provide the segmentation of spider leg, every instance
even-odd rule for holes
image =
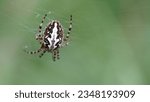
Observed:
[[[48,14],[45,14],[42,20],[40,25],[39,26],[39,32],[40,34],[42,30],[42,26],[44,22],[47,15]]]
[[[70,24],[68,30],[68,32],[66,36],[66,39],[69,39],[69,35],[72,29],[72,15],[70,15]]]
[[[39,55],[40,59],[46,52],[46,50],[42,50],[44,51]]]
[[[35,51],[28,51],[24,49],[24,51],[28,54],[35,54],[40,52],[41,50],[41,48]]]
[[[37,34],[36,36],[36,40],[38,40],[41,45],[43,42],[43,38],[44,36],[40,34]]]
[[[56,50],[57,59],[60,59],[59,54],[59,49]]]
[[[62,45],[68,45],[69,36],[72,29],[72,15],[70,15],[70,23],[67,34],[64,38],[63,41],[64,39],[64,44]]]
[[[36,41],[37,39],[40,43],[41,44],[43,40],[43,36],[45,35],[39,33],[43,32],[42,31],[42,26],[44,22],[47,15],[48,14],[45,14],[42,20],[40,25],[39,26],[38,30],[39,34],[36,35]]]
[[[52,50],[52,58],[54,62],[56,59],[57,53],[55,49],[53,52]]]

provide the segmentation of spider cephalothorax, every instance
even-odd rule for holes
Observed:
[[[69,35],[72,28],[72,15],[70,15],[70,25],[68,29],[68,31],[65,37],[64,32],[64,31],[59,21],[55,20],[50,22],[45,29],[43,33],[42,30],[42,25],[47,15],[46,13],[45,16],[44,16],[42,21],[39,27],[39,34],[36,35],[36,40],[38,40],[39,41],[41,45],[40,49],[39,49],[36,51],[28,51],[24,50],[29,54],[35,54],[40,52],[42,53],[38,56],[41,57],[43,56],[45,52],[50,52],[52,53],[52,57],[55,62],[56,58],[59,59],[59,48],[63,47],[63,46],[68,44]]]

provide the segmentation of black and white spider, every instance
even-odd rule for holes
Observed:
[[[45,19],[47,15],[46,13],[42,20],[40,26],[39,24],[39,29],[38,33],[39,32],[36,36],[36,40],[38,40],[40,42],[41,46],[38,50],[34,51],[27,51],[25,50],[26,53],[31,54],[42,53],[38,56],[41,58],[44,54],[44,53],[48,52],[52,53],[52,58],[54,62],[57,59],[55,58],[59,59],[59,48],[60,48],[68,44],[69,35],[71,31],[72,27],[72,15],[70,15],[70,23],[67,34],[66,35],[65,37],[64,32],[64,31],[62,26],[59,21],[55,20],[54,20],[50,22],[49,23],[46,27],[43,33],[42,30],[42,26]]]

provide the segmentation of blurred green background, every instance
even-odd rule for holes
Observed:
[[[0,84],[70,84],[91,84],[89,85],[98,84],[150,84],[150,5],[150,0],[0,0]],[[60,60],[53,62],[52,58],[50,53],[46,53],[41,59],[36,55],[28,55],[21,50],[26,46],[28,46],[28,50],[35,50],[40,47],[39,43],[35,40],[35,36],[42,17],[46,12],[51,12],[43,25],[46,26],[49,21],[53,19],[59,20],[62,24],[66,33],[69,23],[69,15],[72,14],[73,16],[73,29],[70,36],[71,37],[69,46],[60,49]]]

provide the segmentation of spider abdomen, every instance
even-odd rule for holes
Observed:
[[[54,49],[59,48],[61,43],[62,43],[63,35],[62,28],[59,22],[58,21],[54,21],[48,25],[46,29],[44,35],[45,33],[44,39],[47,39],[45,40],[44,40],[44,44],[46,44],[49,50],[56,50]]]

